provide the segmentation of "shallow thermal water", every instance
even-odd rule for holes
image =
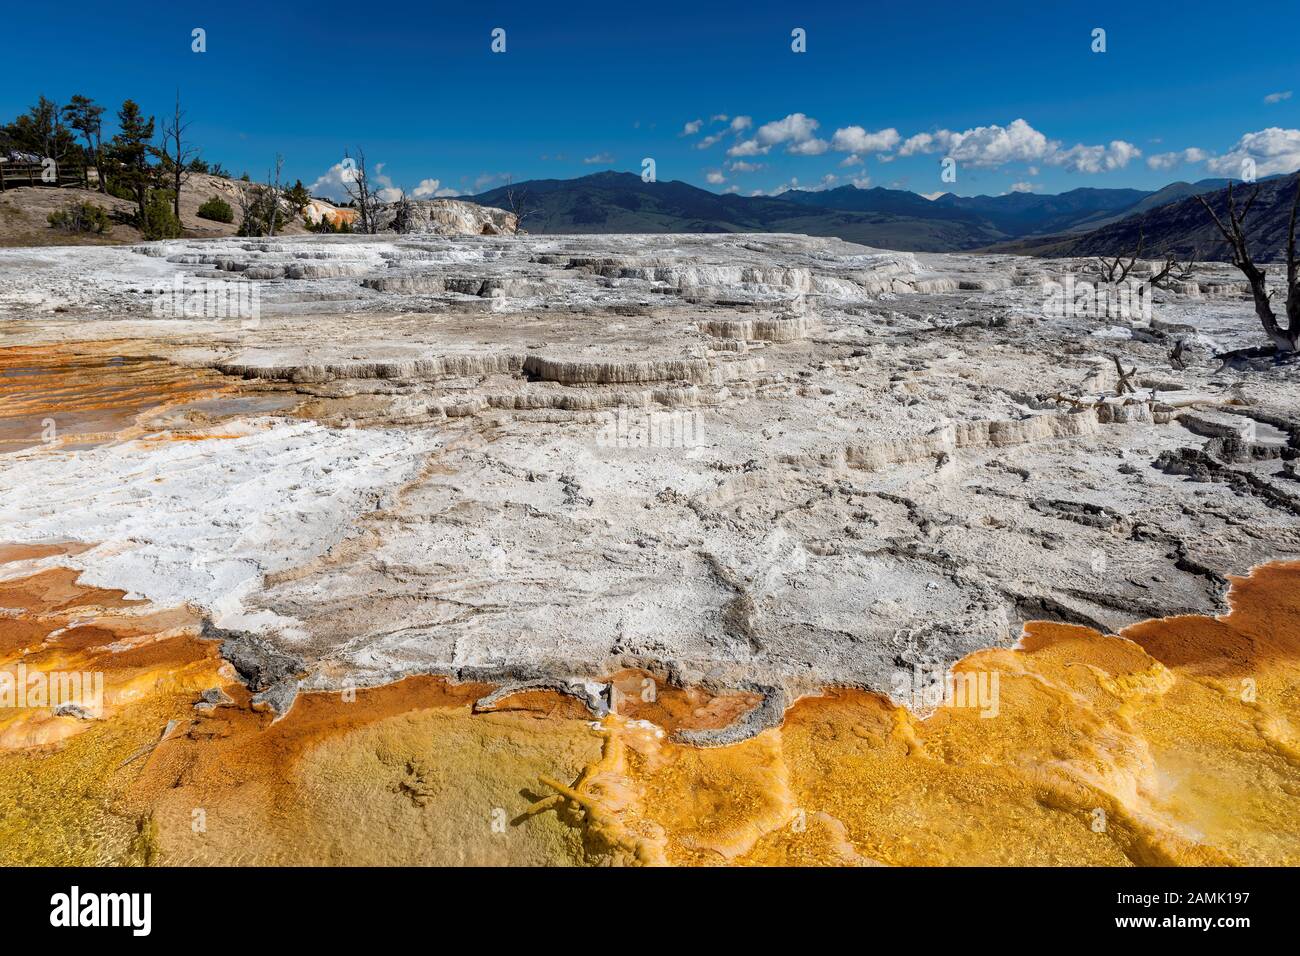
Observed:
[[[103,669],[109,686],[103,720],[89,721],[11,710],[0,729],[0,863],[348,864],[1043,864],[1295,864],[1300,862],[1300,632],[1300,564],[1278,564],[1233,581],[1230,616],[1172,618],[1140,623],[1113,637],[1075,626],[1032,623],[1017,649],[979,651],[958,664],[956,672],[998,674],[997,715],[953,704],[922,718],[870,692],[835,691],[796,702],[780,726],[737,745],[702,750],[671,742],[673,729],[723,723],[751,703],[666,688],[650,703],[635,694],[644,677],[628,672],[618,714],[593,723],[575,701],[547,693],[516,695],[492,713],[473,713],[472,703],[489,688],[420,677],[349,695],[310,694],[279,722],[247,708],[248,696],[184,612],[159,611],[53,571],[0,584],[0,606],[13,609],[1,650],[5,667]],[[223,685],[236,703],[201,715],[192,706],[203,688]]]

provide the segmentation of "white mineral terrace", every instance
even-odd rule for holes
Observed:
[[[834,240],[775,235],[648,236],[314,237],[177,241],[128,248],[0,249],[0,328],[6,346],[115,341],[126,354],[221,371],[245,393],[269,391],[290,399],[282,412],[225,413],[220,436],[165,443],[138,437],[86,447],[36,444],[0,456],[0,525],[7,543],[92,543],[80,555],[9,563],[3,574],[16,578],[55,561],[84,569],[86,582],[204,611],[217,629],[250,633],[305,661],[313,683],[387,680],[406,672],[499,673],[526,679],[579,678],[634,664],[710,685],[782,688],[787,696],[830,683],[885,689],[898,666],[941,667],[978,647],[1013,644],[1025,619],[1048,618],[1112,629],[1145,617],[1221,610],[1226,575],[1300,552],[1300,487],[1281,449],[1298,441],[1296,374],[1246,375],[1212,353],[1262,342],[1253,310],[1228,266],[1207,264],[1177,291],[1156,291],[1150,316],[1062,315],[1048,307],[1044,285],[1080,262],[885,252]],[[225,281],[256,283],[257,315],[188,316],[175,296]],[[1139,391],[1119,396],[1113,355],[1120,357]],[[1181,340],[1184,369],[1168,357]]]

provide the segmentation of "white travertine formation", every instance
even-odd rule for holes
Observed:
[[[1156,293],[1148,318],[1052,311],[1044,287],[1078,262],[874,251],[837,240],[789,236],[386,236],[177,241],[127,249],[0,250],[0,327],[14,345],[114,339],[125,354],[163,355],[299,402],[294,417],[235,417],[242,437],[156,445],[131,441],[75,453],[37,448],[0,457],[0,540],[80,539],[98,545],[75,559],[93,583],[205,608],[218,626],[255,631],[308,661],[320,680],[382,681],[412,671],[513,675],[521,679],[598,677],[628,663],[715,685],[781,687],[788,696],[828,683],[888,689],[898,669],[941,667],[975,648],[1015,642],[1022,620],[1048,617],[1113,629],[1140,618],[1221,608],[1226,574],[1300,552],[1300,490],[1291,461],[1300,438],[1300,387],[1292,366],[1223,367],[1212,352],[1260,342],[1256,321],[1225,266],[1202,266],[1199,284]],[[154,318],[152,302],[179,274],[184,282],[255,281],[260,295],[257,321]],[[1130,368],[1137,393],[1118,395],[1114,355]]]

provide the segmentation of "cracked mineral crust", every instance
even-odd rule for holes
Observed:
[[[74,553],[8,563],[6,578],[60,564],[81,570],[86,584],[201,612],[216,635],[287,661],[307,689],[383,683],[416,672],[525,686],[580,685],[632,666],[681,683],[757,692],[783,704],[828,685],[890,692],[901,674],[942,670],[975,649],[1014,645],[1026,620],[1045,619],[1114,631],[1148,617],[1225,611],[1226,576],[1300,553],[1300,488],[1294,468],[1300,421],[1296,366],[1240,367],[1213,355],[1259,341],[1255,315],[1226,265],[1207,264],[1183,291],[1157,291],[1150,315],[1059,315],[1046,306],[1044,288],[1079,262],[879,251],[832,239],[747,235],[306,237],[172,241],[128,248],[0,249],[0,327],[6,344],[0,519],[6,544],[80,543]],[[116,386],[159,366],[194,388],[149,400],[161,371],[115,395]],[[68,405],[75,373],[95,382],[94,402]]]

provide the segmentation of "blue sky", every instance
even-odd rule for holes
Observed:
[[[169,109],[177,86],[205,158],[259,178],[280,151],[289,175],[328,192],[329,171],[348,146],[361,145],[394,186],[425,194],[483,191],[504,179],[571,178],[606,168],[640,172],[643,157],[654,157],[658,179],[680,179],[715,191],[772,192],[797,180],[800,186],[863,184],[970,194],[1026,189],[1050,193],[1081,186],[1158,187],[1172,180],[1237,174],[1243,157],[1255,158],[1260,174],[1300,167],[1300,51],[1295,0],[1257,0],[1242,8],[1180,0],[1175,13],[1153,4],[1086,2],[877,3],[618,3],[511,4],[223,2],[219,4],[133,3],[130,8],[73,0],[56,5],[13,4],[0,32],[0,114],[6,121],[43,93],[62,102],[81,92],[114,109],[128,96],[159,116]],[[940,181],[941,159],[957,159],[957,182]],[[807,53],[791,52],[791,30],[806,30]],[[191,30],[206,30],[207,52],[191,52]],[[491,30],[506,30],[506,53],[491,52]],[[1106,30],[1106,53],[1091,52],[1093,28]]]

